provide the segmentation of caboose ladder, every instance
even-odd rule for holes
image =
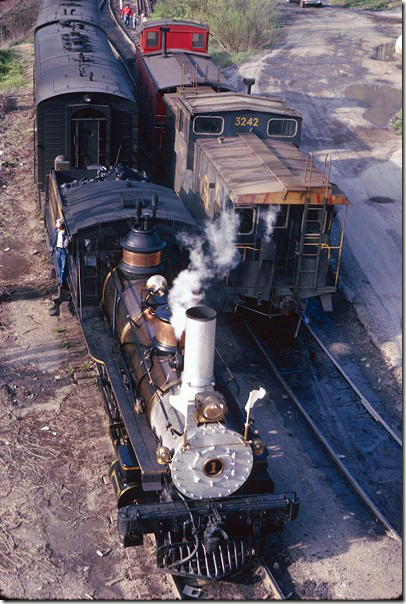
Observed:
[[[323,198],[323,202],[319,204],[310,203],[310,197],[312,173],[312,155],[310,151],[307,157],[305,172],[304,177],[304,181],[308,180],[308,194],[304,205],[302,218],[300,239],[297,251],[298,259],[296,273],[296,287],[299,289],[308,289],[315,290],[317,287],[317,279],[320,263],[320,259],[326,226],[327,216],[327,199],[329,183],[329,168],[327,179],[325,173],[328,157],[327,155],[325,160],[322,179],[326,182],[325,194]]]

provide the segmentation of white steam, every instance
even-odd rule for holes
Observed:
[[[276,223],[277,215],[280,210],[280,206],[269,205],[267,210],[266,210],[260,215],[265,225],[265,231],[263,237],[263,243],[269,243],[274,227]]]
[[[176,277],[168,297],[169,305],[171,309],[171,323],[174,328],[176,337],[180,338],[187,322],[185,313],[187,309],[198,304],[204,295],[204,288],[213,277],[222,278],[239,263],[239,254],[235,245],[239,224],[237,213],[223,212],[217,220],[208,224],[205,229],[205,234],[208,246],[204,246],[205,240],[201,237],[193,237],[183,234],[179,236],[180,243],[190,252],[190,265]]]

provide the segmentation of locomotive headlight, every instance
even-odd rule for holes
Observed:
[[[252,443],[252,448],[255,455],[261,455],[263,452],[265,448],[265,442],[260,439],[254,439]]]
[[[226,411],[226,406],[225,402],[221,396],[217,393],[213,393],[206,396],[201,400],[198,396],[196,401],[198,405],[198,409],[202,419],[202,421],[211,422],[220,421],[224,418]]]
[[[169,448],[165,446],[162,446],[157,449],[157,462],[163,465],[166,464],[170,462],[172,457],[171,452]]]

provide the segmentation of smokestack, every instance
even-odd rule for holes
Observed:
[[[251,89],[252,87],[255,83],[255,78],[243,78],[243,82],[246,86],[246,92],[247,94],[251,94]]]
[[[170,28],[166,26],[167,27],[160,27],[160,31],[162,32],[162,54],[165,58],[166,57],[168,56],[167,51],[167,32],[171,31],[170,30]]]
[[[184,386],[198,389],[202,389],[212,384],[213,378],[214,356],[215,349],[216,311],[206,306],[195,306],[187,310],[186,332],[184,362],[184,370],[182,376],[182,382]]]

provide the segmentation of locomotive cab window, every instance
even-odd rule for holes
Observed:
[[[297,121],[293,119],[277,118],[271,118],[268,122],[267,132],[268,136],[276,136],[293,137],[297,134],[298,125]]]
[[[159,44],[159,32],[157,31],[153,31],[151,32],[147,32],[146,37],[146,46],[149,47],[157,47]]]
[[[224,129],[224,118],[217,116],[206,115],[204,116],[196,116],[193,121],[193,132],[196,134],[201,134],[218,135],[222,133]]]
[[[235,210],[239,219],[239,226],[238,233],[241,235],[248,235],[253,233],[255,224],[255,210],[252,208],[239,208]]]
[[[204,34],[202,33],[193,33],[192,36],[192,48],[197,48],[201,49],[204,48]]]

